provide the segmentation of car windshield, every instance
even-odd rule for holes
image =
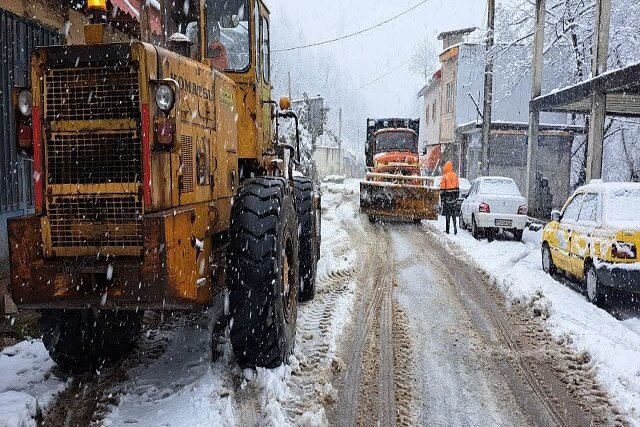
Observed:
[[[640,190],[636,189],[631,190],[627,189],[621,189],[612,192],[606,196],[605,208],[603,214],[604,220],[611,224],[619,225],[624,228],[633,224],[633,228],[638,228],[638,212],[640,212]]]
[[[216,0],[208,0],[206,6],[206,30],[207,41],[206,50],[207,58],[213,59],[221,69],[234,72],[245,71],[250,65],[249,8],[248,0],[230,0],[226,1]]]
[[[481,193],[486,194],[506,195],[519,196],[521,195],[517,186],[513,180],[507,179],[486,179],[482,181],[481,189]]]
[[[376,135],[376,153],[395,151],[409,151],[414,153],[418,152],[417,136],[413,133],[409,132],[386,132]]]

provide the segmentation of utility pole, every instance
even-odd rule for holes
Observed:
[[[288,96],[290,100],[292,99],[291,96],[292,92],[291,87],[291,73],[292,72],[288,71]]]
[[[338,167],[341,174],[343,173],[342,166],[343,161],[342,144],[342,107],[340,107],[339,110],[339,126],[338,131],[339,159],[339,163]]]
[[[587,153],[587,161],[586,180],[588,184],[591,179],[600,179],[602,175],[603,147],[604,133],[606,113],[606,92],[599,91],[592,94]],[[611,0],[599,0],[596,2],[595,19],[594,46],[594,51],[592,63],[592,77],[596,77],[607,71],[607,66],[611,9]]]
[[[540,110],[534,110],[530,105],[527,158],[527,199],[529,213],[532,214],[536,211],[536,207],[538,203],[537,196],[537,183],[539,134],[540,116]],[[544,45],[544,30],[546,7],[545,0],[536,0],[536,10],[534,42],[532,82],[532,88],[531,99],[533,100],[541,95],[542,81]]]
[[[493,59],[494,33],[495,23],[495,0],[488,0],[487,34],[486,39],[486,51],[484,81],[484,95],[483,118],[482,132],[483,136],[481,154],[481,174],[486,176],[489,172],[489,151],[490,135],[492,120],[493,77],[493,70],[494,66]]]

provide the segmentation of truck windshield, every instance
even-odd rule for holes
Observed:
[[[415,134],[408,132],[385,132],[376,136],[376,153],[395,151],[408,151],[416,153],[418,152],[417,142],[417,138]]]
[[[250,65],[250,41],[249,30],[250,20],[248,0],[206,0],[206,34],[207,38],[206,57],[212,59],[215,67],[220,70],[235,72],[245,71]]]

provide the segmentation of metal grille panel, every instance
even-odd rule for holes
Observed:
[[[142,203],[135,195],[88,195],[86,196],[64,196],[54,197],[48,206],[49,219],[51,231],[51,244],[53,249],[59,248],[82,247],[121,247],[125,248],[142,247]]]
[[[141,164],[141,143],[136,131],[120,131],[111,133],[101,132],[68,133],[52,134],[47,143],[47,171],[49,184],[96,184],[119,183],[138,183],[142,180],[140,176]]]
[[[137,69],[136,65],[127,64],[110,66],[64,69],[50,69],[45,71],[45,115],[47,120],[51,121],[74,120],[128,119],[136,119],[140,117],[139,107],[140,99]]]
[[[181,139],[181,166],[182,172],[180,186],[181,193],[191,193],[194,191],[195,183],[194,150],[193,140],[191,136],[183,135]]]
[[[16,131],[14,123],[14,113],[11,103],[11,90],[16,86],[30,86],[30,56],[33,49],[37,46],[44,46],[61,43],[63,36],[55,30],[48,28],[33,20],[18,16],[0,8],[0,192],[0,213],[22,209],[29,209],[33,208],[32,179],[33,174],[31,163],[18,155],[15,142],[16,138]],[[7,258],[6,243],[0,243],[0,262]],[[5,276],[5,269],[0,266],[0,277]],[[1,236],[0,240],[5,241],[6,236]]]

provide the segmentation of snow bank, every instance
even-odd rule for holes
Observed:
[[[55,364],[51,359],[41,340],[25,340],[0,352],[0,427],[23,426],[35,426],[41,410],[45,411],[54,396],[65,389],[66,383],[51,372]]]
[[[475,240],[468,232],[460,230],[458,235],[441,235],[444,243],[452,241],[468,255],[470,259],[491,276],[510,303],[521,303],[531,306],[535,314],[545,317],[547,328],[553,336],[570,344],[576,352],[589,352],[595,364],[598,380],[625,411],[634,425],[640,426],[640,319],[636,317],[621,322],[607,312],[590,303],[580,294],[554,279],[542,271],[540,246],[542,231],[533,232],[525,229],[523,242]],[[429,223],[441,231],[445,229],[444,218]]]

